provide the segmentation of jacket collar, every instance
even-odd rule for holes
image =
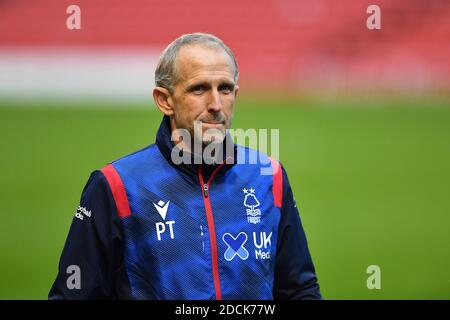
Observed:
[[[156,144],[163,156],[173,167],[187,175],[193,179],[198,181],[199,166],[202,166],[203,177],[205,181],[208,181],[212,173],[220,164],[215,164],[211,165],[203,163],[199,164],[194,164],[194,156],[191,154],[189,155],[191,162],[187,164],[183,163],[179,164],[175,164],[172,160],[171,154],[173,149],[176,148],[175,145],[171,139],[172,132],[170,123],[170,119],[168,116],[164,116],[162,120],[156,136]],[[217,177],[222,175],[236,163],[237,148],[229,135],[222,145],[223,149],[228,143],[228,148],[232,148],[233,152],[232,159],[228,159],[226,163],[222,165],[220,169],[216,174]],[[226,159],[226,147],[223,153],[223,163]]]

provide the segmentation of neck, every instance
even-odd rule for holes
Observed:
[[[188,158],[196,164],[204,163],[209,164],[220,164],[228,158],[233,158],[234,145],[232,142],[231,137],[227,135],[220,143],[211,143],[206,145],[202,143],[202,141],[197,139],[185,129],[178,130],[178,128],[172,116],[170,119],[171,133],[171,138],[174,144],[175,151],[176,155],[182,153],[185,160]]]

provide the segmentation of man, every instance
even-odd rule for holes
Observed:
[[[316,299],[321,298],[314,268],[286,172],[276,161],[259,152],[230,143],[227,132],[231,125],[232,113],[238,90],[238,67],[233,53],[219,38],[208,34],[196,33],[182,36],[170,44],[161,55],[155,74],[156,87],[153,92],[155,103],[164,116],[156,138],[155,144],[113,162],[91,175],[82,195],[81,202],[74,219],[61,257],[58,276],[49,294],[49,299]],[[258,156],[259,162],[239,161],[242,155]],[[269,175],[262,173],[263,164],[268,164],[271,170]],[[210,146],[216,147],[209,153],[205,152]]]

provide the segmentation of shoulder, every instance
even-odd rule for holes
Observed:
[[[287,175],[282,164],[274,157],[272,157],[261,151],[244,146],[240,145],[236,145],[236,160],[237,164],[246,164],[254,166],[260,169],[260,175],[271,175],[276,176],[282,178]]]
[[[107,187],[106,189],[107,184],[104,173],[100,170],[96,170],[92,172],[91,173],[87,182],[84,187],[82,194],[83,197],[90,196],[94,194],[104,193],[107,189]]]
[[[149,171],[158,170],[164,158],[160,152],[156,144],[152,144],[141,149],[112,161],[103,168],[109,166],[107,165],[112,165],[119,174],[122,174],[134,172]]]
[[[111,189],[112,185],[116,185],[117,183],[121,184],[120,174],[125,172],[137,166],[140,167],[148,160],[157,149],[155,143],[146,147],[112,161],[97,169],[91,173],[83,191],[83,195],[97,194],[100,192],[104,192]]]
[[[111,163],[123,163],[130,162],[143,161],[149,157],[150,157],[155,154],[156,151],[160,152],[159,151],[155,143],[150,145],[126,155],[111,161]]]
[[[236,149],[237,163],[240,164],[247,164],[256,165],[264,167],[269,167],[273,165],[280,165],[279,161],[272,157],[261,151],[244,146],[240,145],[236,145]]]

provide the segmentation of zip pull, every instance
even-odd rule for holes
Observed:
[[[209,188],[207,183],[206,182],[203,186],[204,194],[205,197],[207,198],[209,194]]]

